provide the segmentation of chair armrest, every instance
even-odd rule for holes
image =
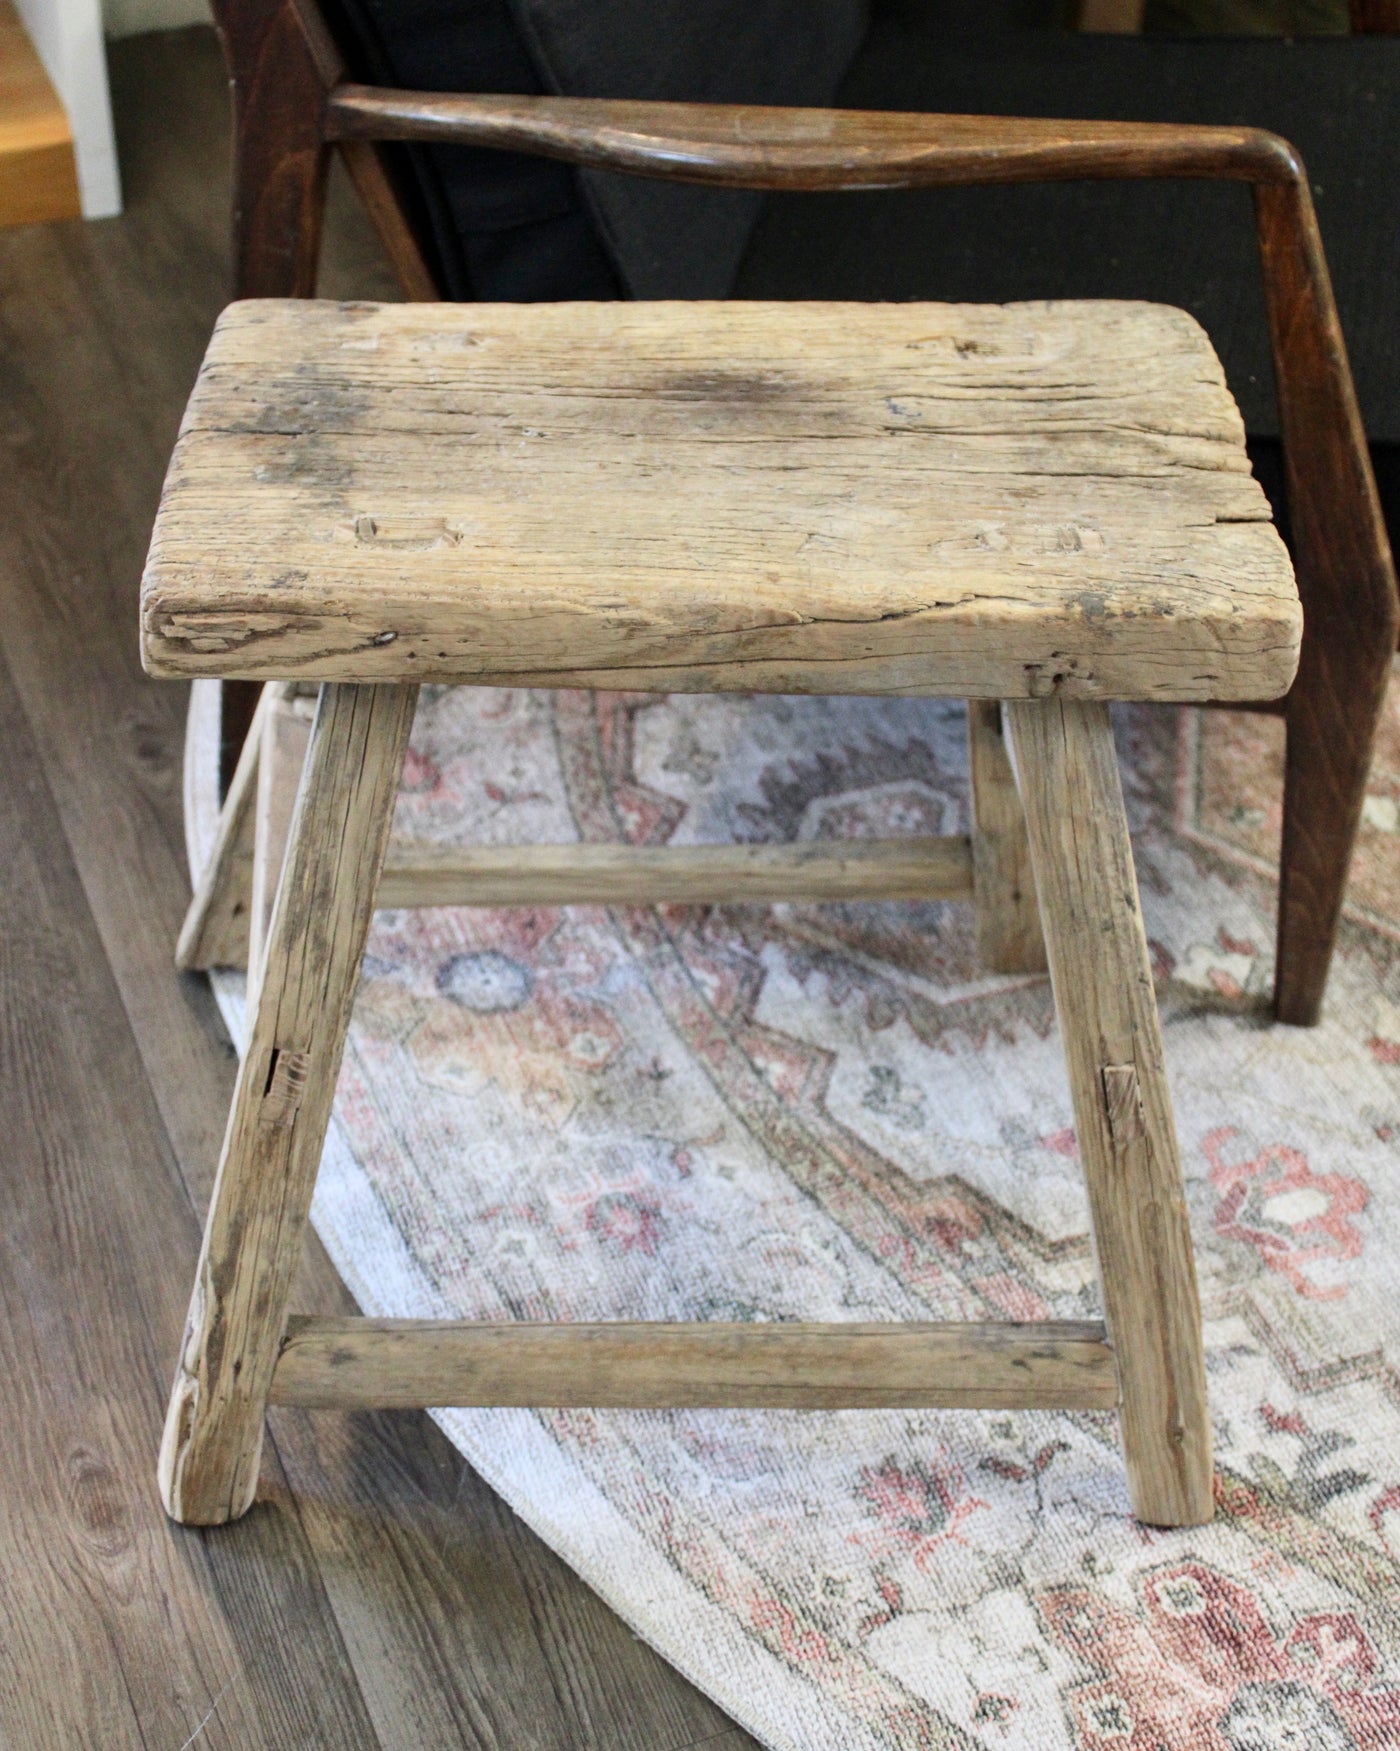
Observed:
[[[1294,150],[1277,135],[1253,128],[1011,118],[497,95],[458,95],[394,90],[347,83],[328,91],[324,122],[325,138],[448,142],[529,152],[592,168],[687,182],[768,190],[845,190],[1134,177],[1180,177],[1238,180],[1254,183],[1297,183],[1303,171]]]

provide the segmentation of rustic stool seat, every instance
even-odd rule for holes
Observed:
[[[1258,700],[1281,695],[1295,668],[1302,621],[1291,568],[1245,456],[1241,421],[1206,335],[1185,312],[1136,302],[995,306],[819,304],[338,305],[293,300],[235,304],[221,319],[177,446],[143,590],[144,655],[153,675],[812,692]]]
[[[204,1524],[237,1517],[254,1499],[266,1404],[424,1406],[437,1404],[1118,1407],[1134,1511],[1147,1522],[1191,1525],[1212,1514],[1211,1446],[1199,1304],[1160,1034],[1106,699],[1277,698],[1291,684],[1302,621],[1288,559],[1247,465],[1240,421],[1206,337],[1182,312],[1146,305],[784,305],[348,306],[276,302],[233,306],[216,333],[171,465],[143,587],[143,656],[152,673],[267,680],[178,949],[181,965],[247,964],[249,1025],[160,1457],[162,1498],[175,1517]],[[953,1324],[566,1324],[287,1318],[288,1294],[314,1187],[369,921],[375,906],[786,898],[971,898],[983,955],[994,969],[1051,972],[1104,1296],[1104,1320]],[[966,695],[970,704],[971,832],[947,838],[767,846],[389,847],[392,810],[421,680],[488,684]]]

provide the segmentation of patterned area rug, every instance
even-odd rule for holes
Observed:
[[[1269,1025],[1280,725],[1261,717],[1134,710],[1116,719],[1200,1261],[1218,1462],[1218,1520],[1204,1531],[1150,1533],[1131,1521],[1113,1416],[1092,1414],[447,1411],[438,1420],[469,1461],[637,1630],[768,1745],[802,1751],[976,1747],[1042,1751],[1242,1751],[1400,1746],[1400,1407],[1391,1355],[1400,1339],[1400,1027],[1400,696],[1372,783],[1352,908],[1320,1030]],[[1099,1312],[1069,1099],[1045,980],[984,977],[964,907],[784,907],[388,912],[377,917],[314,1214],[317,1229],[366,1313],[503,1319],[1082,1318]],[[403,836],[467,841],[753,841],[966,830],[963,708],[942,703],[426,691],[399,804]]]

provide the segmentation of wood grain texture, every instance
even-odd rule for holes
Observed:
[[[1148,1524],[1184,1525],[1208,1522],[1213,1513],[1211,1443],[1198,1292],[1156,1002],[1107,708],[1096,703],[1058,700],[1006,705],[1005,724],[1026,817],[1052,983],[1086,1179],[1107,1330],[1119,1363],[1121,1429],[1134,1513]]]
[[[143,586],[143,652],[150,673],[440,680],[521,685],[1031,696],[1268,697],[1286,690],[1296,663],[1300,615],[1287,557],[1247,463],[1239,419],[1205,335],[1185,313],[1139,303],[984,306],[732,304],[337,306],[295,300],[234,305],[221,319],[174,455]]]
[[[649,1408],[748,1406],[833,1409],[846,1407],[1109,1408],[1117,1401],[1117,1368],[1102,1325],[1089,1322],[892,1324],[736,1323],[664,1324],[633,1322],[557,1324],[298,1318],[291,1320],[271,1387],[274,1401],[314,1406],[421,1407],[440,1405],[576,1406]]]
[[[1189,176],[1287,182],[1297,171],[1290,146],[1260,129],[1131,123],[515,96],[439,94],[343,83],[326,89],[325,126],[330,139],[449,141],[536,153],[595,168],[682,181],[769,190],[844,190],[1144,175]]]
[[[229,69],[235,136],[242,149],[235,151],[232,210],[232,286],[241,298],[314,295],[324,218],[329,151],[322,133],[322,96],[342,68],[314,11],[294,0],[239,0],[214,8]]]
[[[999,973],[1044,973],[1047,965],[1023,811],[1004,740],[999,702],[972,700],[968,709],[969,773],[973,830],[971,837],[979,958],[988,970]]]
[[[0,0],[0,227],[74,218],[81,212],[72,133],[65,109],[10,0]]]
[[[245,1512],[256,1488],[266,1402],[322,1149],[352,1002],[416,697],[414,689],[324,689],[293,820],[289,849],[270,927],[262,977],[221,1156],[160,1458],[160,1487],[168,1513],[185,1523],[218,1524]]]
[[[971,852],[967,838],[955,837],[748,845],[696,845],[653,847],[584,844],[463,847],[391,842],[375,901],[383,908],[444,905],[675,904],[864,900],[957,900],[970,898],[972,886]]]
[[[276,683],[266,689],[261,712],[262,720],[255,805],[248,941],[248,1004],[254,1005],[263,969],[270,921],[284,862],[295,805],[309,743],[314,702],[289,692],[289,684]]]

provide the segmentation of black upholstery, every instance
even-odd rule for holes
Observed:
[[[867,0],[403,0],[326,0],[326,15],[354,73],[377,83],[431,90],[564,93],[568,95],[793,104],[829,103],[867,29]],[[574,171],[547,160],[454,147],[398,148],[398,172],[442,289],[451,297],[514,300],[580,297],[698,297],[726,295],[759,210],[759,196]]]
[[[575,172],[556,161],[462,147],[397,146],[390,150],[395,180],[439,286],[448,298],[517,301],[578,297],[610,298],[622,295],[621,282],[597,232]],[[506,0],[325,0],[325,16],[356,76],[372,82],[424,90],[536,93],[544,90]]]

